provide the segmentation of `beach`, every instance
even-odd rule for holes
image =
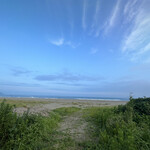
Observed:
[[[120,101],[114,100],[116,101],[106,100],[89,100],[83,99],[85,100],[73,99],[52,99],[34,98],[23,98],[5,97],[1,97],[0,99],[1,101],[5,98],[7,102],[20,106],[16,108],[15,107],[15,111],[20,114],[21,114],[26,111],[29,110],[30,113],[35,113],[33,114],[40,113],[43,115],[45,115],[52,110],[57,109],[55,108],[68,107],[77,107],[82,108],[93,107],[97,107],[112,106],[123,105],[127,103],[127,101]],[[21,104],[23,105],[18,105]],[[25,102],[25,106],[24,104]]]

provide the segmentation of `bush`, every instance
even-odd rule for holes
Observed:
[[[49,148],[53,149],[54,146],[57,142],[55,138],[54,139],[56,128],[57,126],[63,116],[68,115],[79,110],[79,108],[73,108],[75,107],[69,108],[59,108],[51,112],[49,116],[45,116],[30,114],[27,112],[20,116],[13,112],[14,107],[10,105],[5,103],[5,101],[3,101],[0,105],[0,149],[3,150],[8,150],[12,149],[15,150],[34,150],[49,149]]]
[[[17,116],[17,114],[13,112],[13,107],[7,104],[4,103],[6,102],[2,102],[0,105],[0,145],[1,149],[35,149],[33,148],[37,147],[38,141],[39,141],[41,137],[41,133],[42,125],[40,117],[35,115],[30,115],[27,113],[25,113],[21,116]]]
[[[135,112],[141,115],[150,115],[150,98],[143,98],[133,99],[133,97],[127,105],[133,108]]]
[[[39,115],[30,114],[27,112],[22,115],[23,116],[19,116],[14,112],[13,111],[13,106],[11,106],[3,101],[0,105],[0,149],[5,150],[11,150],[9,149],[18,150],[32,150],[37,149],[35,150],[41,149],[42,146],[43,148],[44,143],[48,138],[49,140],[52,132],[53,132],[57,125],[60,119],[60,117],[59,115],[55,113],[50,113],[52,114],[48,117],[44,117]],[[48,144],[52,143],[50,142],[50,140]]]
[[[149,150],[150,148],[150,98],[143,98],[133,99],[133,98],[125,105],[121,105],[117,107],[113,108],[94,108],[87,110],[90,114],[87,116],[89,116],[88,120],[94,123],[97,127],[95,131],[97,134],[94,133],[93,136],[97,136],[94,138],[98,138],[96,144],[95,142],[89,146],[84,148],[87,149],[114,150]],[[95,113],[90,113],[93,112]]]

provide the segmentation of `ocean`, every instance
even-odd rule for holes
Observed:
[[[112,97],[114,98],[110,97],[88,97],[78,96],[80,97],[74,96],[45,96],[37,95],[39,96],[35,95],[4,95],[0,96],[1,97],[5,97],[5,98],[9,97],[24,98],[36,98],[51,99],[67,99],[82,100],[103,100],[118,101],[129,101],[129,98],[124,98]]]

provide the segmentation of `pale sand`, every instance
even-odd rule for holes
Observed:
[[[47,112],[48,112],[54,109],[64,107],[78,107],[82,108],[91,107],[97,107],[108,106],[112,106],[123,105],[127,103],[129,101],[116,101],[100,100],[85,100],[69,99],[50,99],[34,98],[10,98],[4,97],[8,100],[13,100],[34,101],[41,101],[48,102],[48,104],[39,104],[35,106],[31,107],[30,108],[29,112],[32,113],[40,113],[44,115],[45,114],[46,116]],[[15,111],[22,114],[24,112],[28,110],[28,108],[20,107],[21,108],[16,108]],[[4,99],[5,98],[0,98],[0,99]]]

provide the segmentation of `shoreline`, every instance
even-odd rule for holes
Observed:
[[[82,103],[97,104],[95,103],[100,104],[107,103],[111,105],[116,105],[125,104],[129,101],[117,100],[103,100],[105,99],[97,100],[98,99],[94,100],[96,99],[89,100],[91,99],[70,99],[60,98],[62,99],[56,98],[58,99],[54,98],[34,98],[20,97],[21,98],[17,97],[0,97],[0,100],[6,99],[7,100],[11,100],[26,101],[43,101],[57,103],[65,103],[63,104],[68,103]]]
[[[4,96],[0,96],[0,99],[5,99],[18,100],[16,99],[23,100],[34,100],[32,101],[38,100],[38,101],[40,100],[45,101],[54,100],[58,100],[62,101],[60,100],[64,101],[62,100],[75,101],[102,101],[100,102],[104,101],[107,102],[105,101],[112,102],[121,102],[119,101],[123,102],[127,102],[130,100],[126,99],[126,100],[124,99],[122,100],[118,98],[111,98],[113,99],[109,98],[104,99],[106,98],[54,98],[56,97],[52,98],[37,97],[18,97]]]
[[[4,98],[5,98],[7,102],[7,99],[9,103],[17,104],[17,105],[21,104],[23,105],[22,106],[15,109],[16,112],[20,114],[22,114],[27,111],[28,111],[28,108],[30,108],[30,113],[34,113],[36,114],[40,113],[44,115],[48,113],[45,112],[48,112],[58,108],[67,107],[76,107],[80,108],[95,107],[106,107],[113,106],[124,105],[129,101],[118,101],[100,100],[86,100],[68,99],[52,99],[34,98],[22,98],[6,97],[0,97],[0,101],[4,100]],[[25,106],[24,108],[23,104],[25,104]],[[33,105],[31,104],[29,103],[33,103]],[[45,103],[45,104],[42,103],[46,102]]]

